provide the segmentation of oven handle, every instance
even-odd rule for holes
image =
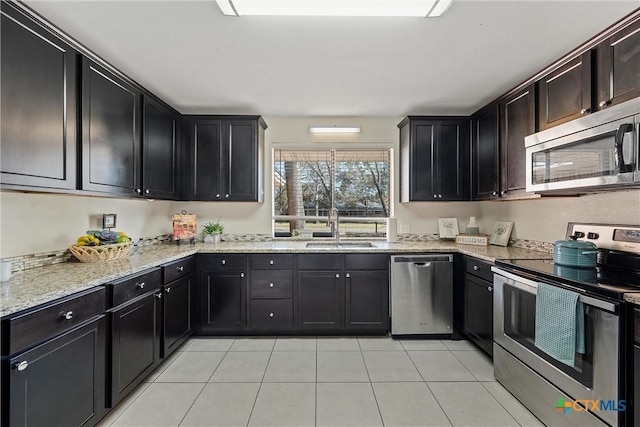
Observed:
[[[537,294],[537,282],[519,276],[493,267],[492,270],[496,273],[510,280],[504,284],[529,293],[535,295]],[[579,299],[583,304],[596,307],[614,314],[616,313],[616,305],[599,299],[584,295],[580,295]],[[564,285],[579,292],[584,292],[584,291],[569,285]]]

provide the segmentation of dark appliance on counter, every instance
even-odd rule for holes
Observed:
[[[583,117],[525,137],[526,157],[526,190],[530,192],[575,194],[622,186],[640,186],[640,170],[638,166],[640,139],[640,103],[636,98]]]
[[[618,426],[631,425],[631,410],[625,410],[629,398],[630,378],[625,372],[628,357],[625,349],[627,305],[623,302],[624,292],[640,292],[640,226],[569,223],[566,237],[595,243],[598,248],[596,268],[578,268],[554,263],[553,259],[523,260],[497,260],[494,271],[494,372],[496,379],[547,425],[562,426]],[[540,284],[575,292],[583,308],[584,334],[584,353],[576,351],[573,365],[560,362],[536,346],[536,300]]]

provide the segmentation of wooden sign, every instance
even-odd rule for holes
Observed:
[[[479,246],[488,246],[489,242],[489,235],[480,234],[476,235],[458,234],[456,237],[456,244],[474,245]]]

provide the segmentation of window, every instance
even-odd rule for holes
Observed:
[[[332,231],[327,224],[327,218],[330,210],[334,207],[339,210],[341,235],[349,237],[384,237],[386,232],[386,218],[391,215],[392,202],[391,195],[391,149],[358,149],[354,150],[342,149],[307,150],[297,149],[275,149],[273,158],[274,170],[274,229],[277,235],[281,232],[310,237],[315,234],[329,237]]]

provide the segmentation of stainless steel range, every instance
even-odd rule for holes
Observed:
[[[598,265],[594,268],[575,268],[554,264],[553,259],[523,260],[497,260],[494,270],[494,371],[496,379],[521,401],[545,424],[554,426],[631,425],[625,409],[626,402],[621,402],[625,397],[626,382],[631,380],[624,373],[624,350],[626,306],[623,302],[624,292],[640,291],[640,226],[625,226],[569,223],[567,237],[591,241],[598,246]],[[536,343],[536,302],[540,284],[577,292],[577,299],[582,303],[581,316],[584,326],[584,351],[576,351],[572,364],[564,363],[551,356]],[[547,323],[553,315],[537,320]]]

